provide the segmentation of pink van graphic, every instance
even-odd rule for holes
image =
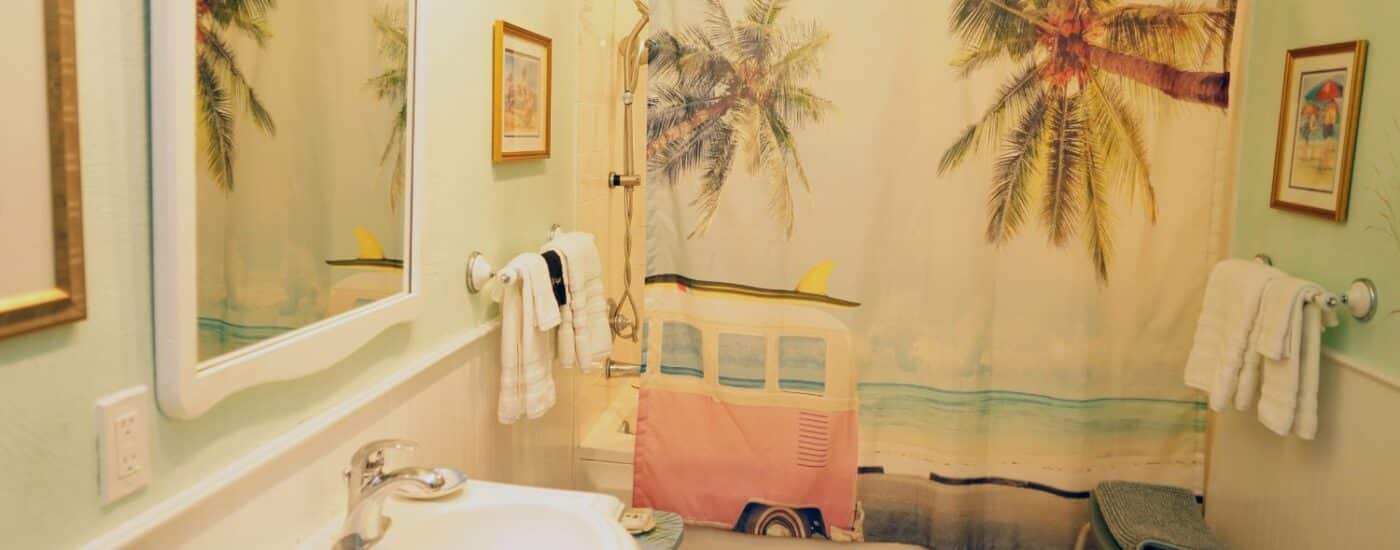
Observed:
[[[686,520],[759,534],[798,537],[820,536],[840,540],[860,539],[855,498],[857,466],[857,419],[856,376],[851,364],[849,330],[828,310],[859,305],[817,294],[699,281],[666,275],[648,277],[645,368],[640,391],[634,494],[635,505],[679,512]]]

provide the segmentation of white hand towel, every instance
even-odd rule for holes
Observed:
[[[575,331],[571,305],[566,304],[559,307],[561,321],[556,332],[556,346],[558,358],[562,368],[569,368],[578,366]]]
[[[611,353],[612,337],[608,321],[608,309],[602,280],[603,274],[602,265],[593,234],[572,232],[557,237],[545,245],[542,249],[556,251],[563,259],[569,294],[569,312],[571,316],[575,347],[574,352],[577,363],[584,372],[588,372],[594,362],[602,360]]]
[[[1254,343],[1256,352],[1267,359],[1281,359],[1289,356],[1299,343],[1294,339],[1300,336],[1294,325],[1300,318],[1304,301],[1312,295],[1322,292],[1321,287],[1308,281],[1292,277],[1287,277],[1272,282],[1266,287],[1263,299],[1259,307],[1258,328]]]
[[[1239,410],[1245,410],[1254,405],[1260,389],[1261,363],[1267,360],[1279,361],[1292,354],[1295,346],[1291,340],[1297,332],[1293,324],[1301,321],[1302,305],[1306,294],[1321,291],[1320,287],[1308,281],[1292,277],[1285,276],[1269,282],[1264,291],[1250,340],[1250,350],[1240,373],[1238,386],[1234,395],[1234,405]]]
[[[1314,283],[1291,279],[1276,282],[1266,293],[1265,302],[1285,302],[1291,304],[1286,313],[1286,328],[1281,331],[1276,327],[1279,307],[1271,305],[1261,308],[1261,323],[1267,323],[1260,328],[1261,382],[1257,415],[1262,424],[1279,435],[1294,433],[1305,439],[1312,439],[1316,434],[1317,397],[1321,347],[1321,334],[1326,326],[1336,326],[1336,314],[1314,303],[1312,298],[1326,293]],[[1265,311],[1276,316],[1272,319],[1263,318]],[[1282,341],[1281,349],[1275,345]]]
[[[1310,291],[1298,295],[1296,309],[1288,319],[1289,328],[1286,347],[1277,358],[1261,353],[1264,358],[1260,370],[1261,383],[1257,417],[1266,427],[1280,435],[1288,435],[1292,430],[1297,407],[1298,393],[1300,385],[1300,369],[1305,367],[1301,365],[1305,325],[1318,319],[1313,307],[1304,307],[1305,297],[1311,295]]]
[[[512,274],[517,281],[503,288],[502,307],[501,386],[498,407],[498,420],[504,424],[510,424],[522,417],[537,418],[543,415],[555,404],[556,396],[551,368],[554,357],[553,340],[547,332],[560,324],[560,313],[553,295],[546,263],[538,254],[521,254],[502,268],[502,272]]]
[[[1257,262],[1237,259],[1230,259],[1218,263],[1213,270],[1208,283],[1200,316],[1185,371],[1186,385],[1208,392],[1211,406],[1213,410],[1223,410],[1234,396],[1237,388],[1239,372],[1243,366],[1263,290],[1269,281],[1284,276],[1282,272]]]
[[[1304,306],[1303,337],[1300,362],[1300,384],[1293,433],[1306,440],[1314,439],[1317,432],[1318,397],[1320,374],[1321,335],[1327,329],[1338,325],[1337,313],[1331,308],[1309,303]]]

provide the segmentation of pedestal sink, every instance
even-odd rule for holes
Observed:
[[[420,549],[425,550],[566,549],[589,550],[635,550],[637,546],[633,539],[616,521],[624,507],[615,497],[599,494],[528,487],[470,480],[461,491],[438,500],[422,501],[394,498],[383,506],[383,514],[392,521],[383,538],[372,547],[379,550]],[[337,521],[308,540],[301,548],[323,550],[331,547],[339,537],[341,524]]]

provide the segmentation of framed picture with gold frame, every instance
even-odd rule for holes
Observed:
[[[1343,222],[1347,215],[1367,46],[1364,40],[1290,50],[1286,55],[1271,201],[1273,208],[1293,211]]]
[[[498,162],[550,158],[552,81],[552,39],[504,21],[497,20],[494,27],[493,70],[493,161]]]
[[[4,181],[0,183],[0,256],[6,266],[0,270],[0,338],[86,318],[78,122],[73,0],[45,0],[41,2],[17,2],[1,10],[10,31],[3,36],[11,85],[4,114],[0,114],[0,162],[7,168]]]

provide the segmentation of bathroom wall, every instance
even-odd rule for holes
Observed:
[[[1374,547],[1380,542],[1400,540],[1392,515],[1400,500],[1392,489],[1400,484],[1393,458],[1400,450],[1400,434],[1392,425],[1400,413],[1400,318],[1385,313],[1400,306],[1400,244],[1374,228],[1383,222],[1384,205],[1376,193],[1400,200],[1400,164],[1393,147],[1400,135],[1400,115],[1390,98],[1400,79],[1400,41],[1390,24],[1400,16],[1400,5],[1386,0],[1341,0],[1323,3],[1300,0],[1254,1],[1243,101],[1242,151],[1232,255],[1245,258],[1261,252],[1270,254],[1278,267],[1339,290],[1355,277],[1371,276],[1379,287],[1383,312],[1367,325],[1344,318],[1342,327],[1327,331],[1328,354],[1322,364],[1318,438],[1312,441],[1280,437],[1264,429],[1252,413],[1230,412],[1215,415],[1206,520],[1228,548],[1319,548]],[[1356,39],[1370,41],[1349,222],[1341,224],[1268,208],[1285,50]]]
[[[197,420],[177,421],[158,416],[153,420],[152,482],[144,491],[108,507],[99,505],[93,403],[100,397],[132,386],[153,385],[148,108],[148,102],[147,1],[76,0],[89,319],[83,322],[0,341],[0,460],[11,473],[0,478],[0,530],[8,548],[60,548],[80,545],[120,526],[152,518],[183,503],[190,491],[300,426],[357,400],[383,380],[399,375],[419,357],[493,318],[498,312],[484,297],[467,295],[462,284],[464,257],[475,248],[500,261],[517,252],[538,248],[550,223],[573,225],[576,114],[574,71],[576,14],[556,0],[471,0],[419,3],[419,104],[424,164],[417,170],[418,188],[425,196],[422,267],[427,309],[419,320],[386,332],[332,369],[297,381],[264,386],[240,393]],[[557,68],[554,74],[554,155],[551,160],[492,165],[489,133],[491,21],[501,17],[554,38]],[[497,466],[520,460],[536,448],[559,463],[537,468],[528,481],[554,485],[571,485],[568,451],[572,420],[571,377],[560,376],[561,403],[547,419],[460,444],[467,450],[451,456],[479,456],[489,476],[514,477],[519,473]],[[416,422],[451,422],[495,411],[476,392],[455,402],[467,411],[419,411]],[[437,367],[439,373],[473,368],[474,384],[492,384],[492,361],[479,358]],[[340,441],[320,450],[333,453]]]
[[[1400,387],[1383,383],[1355,369],[1328,358],[1323,364],[1319,400],[1319,434],[1314,441],[1280,437],[1262,426],[1252,413],[1230,412],[1216,415],[1210,479],[1206,495],[1206,520],[1227,548],[1248,549],[1263,548],[1318,549],[1387,547],[1379,543],[1400,541],[1400,525],[1393,520],[1400,501],[1394,490],[1400,486],[1400,468],[1396,468],[1394,457],[1400,454],[1400,433],[1394,429],[1394,419],[1400,418]]]
[[[1386,205],[1377,197],[1380,192],[1400,210],[1400,157],[1395,156],[1395,144],[1400,138],[1400,111],[1392,100],[1394,88],[1400,84],[1400,63],[1395,62],[1400,46],[1392,24],[1400,15],[1400,4],[1384,0],[1342,0],[1326,3],[1303,0],[1273,0],[1255,3],[1243,106],[1243,138],[1233,246],[1235,256],[1250,257],[1257,253],[1270,253],[1278,267],[1335,289],[1344,289],[1354,277],[1372,277],[1380,290],[1383,310],[1371,324],[1346,323],[1326,334],[1327,344],[1392,375],[1400,375],[1400,347],[1393,342],[1400,334],[1400,315],[1387,315],[1400,307],[1400,242],[1378,230],[1385,222]],[[1285,52],[1289,49],[1359,39],[1369,40],[1370,49],[1362,101],[1349,219],[1345,224],[1269,208]]]

